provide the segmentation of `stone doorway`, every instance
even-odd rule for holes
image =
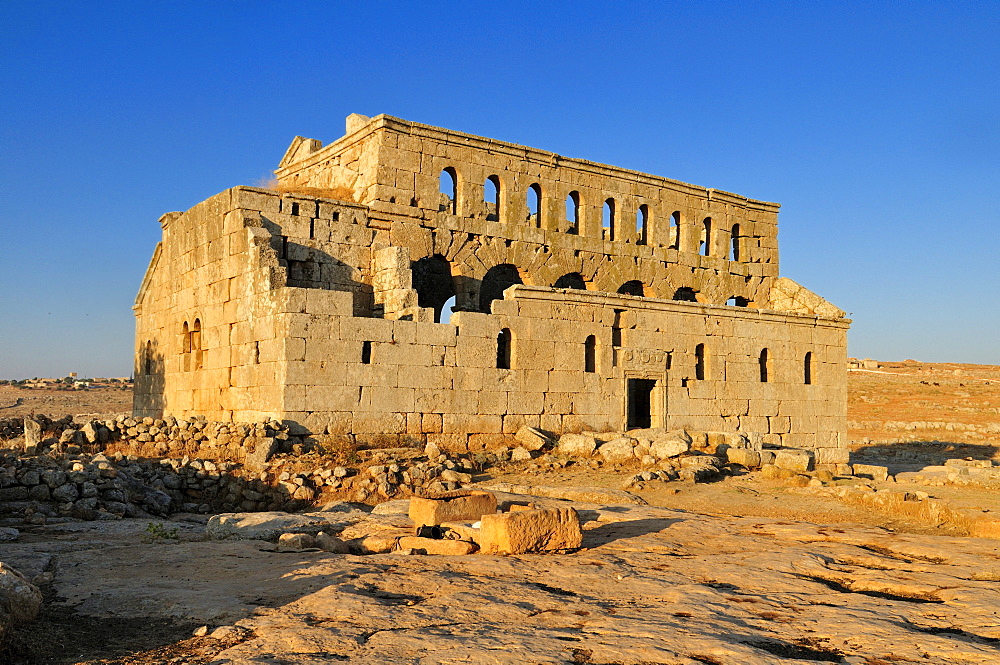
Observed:
[[[657,383],[656,379],[642,378],[628,378],[626,382],[626,429],[645,429],[653,426],[654,416],[659,416],[654,399]]]

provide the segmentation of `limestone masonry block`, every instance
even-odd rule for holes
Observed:
[[[497,504],[496,497],[490,492],[471,490],[459,490],[452,492],[439,494],[429,498],[421,497],[414,497],[410,498],[409,516],[416,526],[429,525],[438,525],[444,522],[459,521],[477,521],[484,515],[495,513]]]
[[[554,551],[579,548],[582,543],[582,531],[579,516],[571,507],[550,509],[521,510],[506,513],[483,515],[481,522],[479,544],[482,552],[490,554],[518,554],[532,552]]]
[[[774,465],[782,469],[800,472],[805,472],[812,469],[813,461],[813,457],[809,452],[801,450],[779,450],[775,452]]]
[[[583,434],[571,434],[564,434],[558,439],[556,451],[562,454],[577,457],[584,457],[589,456],[597,449],[597,442],[594,437]]]

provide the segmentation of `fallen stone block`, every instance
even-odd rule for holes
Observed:
[[[690,449],[690,444],[682,438],[676,437],[665,437],[654,439],[650,445],[649,454],[656,459],[661,460],[676,457],[689,451]]]
[[[23,420],[24,431],[23,446],[24,454],[31,455],[37,454],[42,442],[42,427],[34,418],[26,417]]]
[[[480,546],[483,553],[500,554],[517,554],[531,552],[553,551],[578,548],[582,543],[582,531],[578,514],[571,508],[555,508],[553,509],[523,510],[514,512],[486,515],[482,516],[480,532]]]
[[[515,435],[515,439],[528,451],[537,451],[551,444],[552,440],[545,432],[537,428],[531,427],[521,427]]]
[[[409,516],[417,527],[424,525],[437,525],[443,522],[472,520],[477,521],[484,515],[495,513],[496,509],[496,497],[490,492],[475,490],[459,490],[443,493],[430,497],[411,497],[409,508]]]
[[[559,439],[556,447],[556,451],[561,454],[580,457],[590,456],[597,449],[597,442],[595,438],[591,436],[580,434],[564,434]]]
[[[446,522],[441,524],[440,527],[447,534],[450,532],[458,536],[458,540],[463,540],[478,543],[480,538],[480,521],[474,522],[463,521],[465,522]]]
[[[623,437],[606,442],[599,447],[597,451],[606,462],[613,463],[620,463],[635,459],[635,452],[636,440],[631,438]]]
[[[339,554],[348,554],[351,550],[344,541],[336,537],[325,532],[321,532],[316,535],[315,541],[317,547],[327,552]]]
[[[737,464],[749,468],[758,468],[761,464],[761,456],[759,452],[748,448],[731,448],[726,451],[727,459],[729,463]]]
[[[244,465],[248,470],[258,472],[263,470],[267,462],[273,455],[277,453],[280,446],[278,440],[273,437],[256,437],[253,444],[253,449],[247,453],[244,461]]]
[[[773,464],[763,464],[761,467],[761,475],[767,478],[778,479],[789,478],[797,474],[795,471],[779,467]]]
[[[371,535],[347,541],[347,545],[351,552],[357,554],[376,554],[392,552],[395,549],[400,538],[399,536],[378,535]]]
[[[475,552],[477,548],[475,543],[463,540],[441,539],[435,539],[412,536],[407,536],[399,539],[398,549],[411,549],[418,553],[433,555],[466,555]]]
[[[812,470],[813,458],[809,452],[801,450],[789,450],[785,449],[776,451],[775,456],[774,465],[782,468],[797,472],[806,472]]]
[[[317,545],[315,538],[311,535],[303,533],[282,533],[278,539],[278,551],[295,551],[315,548]]]
[[[860,477],[870,478],[875,481],[884,482],[888,479],[888,468],[884,466],[863,464],[853,464],[854,475]]]
[[[17,627],[31,621],[37,616],[42,604],[42,595],[39,589],[17,570],[5,564],[0,561],[0,644],[5,644],[7,639]]]
[[[824,448],[818,448],[813,451],[816,464],[847,464],[850,460],[850,451],[846,448],[836,448],[826,447]]]

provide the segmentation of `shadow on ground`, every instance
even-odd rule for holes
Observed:
[[[882,460],[889,462],[902,462],[927,465],[940,465],[949,459],[960,459],[987,460],[995,458],[1000,448],[995,445],[965,443],[941,441],[915,441],[898,443],[876,444],[861,447],[851,453],[851,463],[870,463]]]
[[[592,529],[583,532],[583,547],[592,548],[607,544],[616,540],[643,536],[652,533],[656,533],[668,528],[673,524],[684,520],[670,517],[669,519],[642,519],[607,523]]]

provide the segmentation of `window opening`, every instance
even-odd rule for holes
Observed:
[[[457,296],[453,296],[445,302],[440,315],[440,323],[450,323],[451,316],[454,312],[457,301]]]
[[[636,218],[636,245],[647,245],[648,229],[649,209],[647,204],[643,204],[638,207]]]
[[[542,192],[539,184],[535,183],[529,186],[526,197],[526,201],[528,213],[527,220],[530,225],[536,228],[541,228],[542,224],[541,205],[542,199]]]
[[[604,232],[604,238],[607,240],[615,240],[616,213],[615,206],[615,200],[609,197],[605,202],[602,211],[602,225]]]
[[[299,209],[300,211],[299,203],[294,201],[291,205],[291,215],[296,216],[300,215]]]
[[[731,257],[735,262],[740,260],[740,224],[734,224],[731,231]]]
[[[711,256],[711,241],[712,221],[710,217],[704,220],[703,223],[702,234],[699,249],[701,254],[705,256]]]
[[[586,282],[580,273],[573,272],[575,273],[568,273],[562,276],[554,283],[553,288],[586,290]]]
[[[260,354],[259,341],[255,341],[254,343],[253,364],[260,364]]]
[[[669,247],[674,249],[681,250],[681,215],[680,211],[675,211],[671,214],[670,221],[670,228],[668,236],[670,243]]]
[[[597,361],[596,355],[597,349],[597,338],[593,335],[589,335],[585,341],[585,372],[590,373],[596,373]]]
[[[566,202],[566,217],[568,225],[566,232],[570,234],[579,234],[580,218],[580,194],[576,191],[571,191],[567,197]]]
[[[680,287],[674,292],[673,299],[678,301],[697,302],[697,292],[691,287]]]
[[[768,359],[769,353],[767,347],[761,350],[758,361],[759,362],[760,382],[768,382],[769,378],[768,373]]]
[[[143,374],[148,375],[152,374],[152,366],[153,362],[152,355],[153,354],[151,341],[147,341],[145,345],[143,361]]]
[[[361,356],[361,364],[371,364],[372,341],[363,341],[362,345]]]
[[[640,297],[645,296],[645,289],[643,283],[639,280],[631,280],[622,284],[617,291],[617,293],[625,295],[639,296]]]
[[[698,380],[705,380],[706,374],[706,355],[705,344],[698,344],[695,348],[695,378]]]
[[[511,358],[512,336],[510,329],[504,327],[497,336],[497,358],[496,367],[502,369],[511,369]]]
[[[434,312],[434,322],[441,322],[446,302],[455,297],[457,293],[454,284],[451,265],[442,255],[437,254],[429,257],[424,257],[411,263],[412,288],[417,291],[418,306],[424,308],[432,308]]]
[[[448,167],[441,171],[439,189],[442,199],[439,205],[439,212],[445,212],[451,214],[457,214],[456,204],[457,200],[457,174],[454,168]]]
[[[315,239],[315,220],[311,218],[309,225],[309,238],[311,239]]]
[[[486,219],[489,221],[499,221],[500,217],[500,181],[499,177],[495,175],[491,175],[484,181],[484,201],[486,205]]]
[[[627,379],[627,429],[645,429],[652,427],[652,395],[657,381],[651,379]]]
[[[487,314],[491,313],[491,304],[494,300],[501,299],[505,290],[511,286],[523,283],[519,270],[512,264],[501,264],[489,269],[482,279],[479,298],[480,311]]]
[[[612,326],[612,347],[622,347],[622,339],[621,316],[626,310],[618,309],[614,309],[614,320]]]
[[[812,352],[807,352],[804,357],[803,367],[804,373],[804,385],[812,385]]]
[[[192,325],[191,332],[191,348],[194,355],[194,370],[202,369],[203,363],[202,336],[202,331],[200,319],[195,319]]]

